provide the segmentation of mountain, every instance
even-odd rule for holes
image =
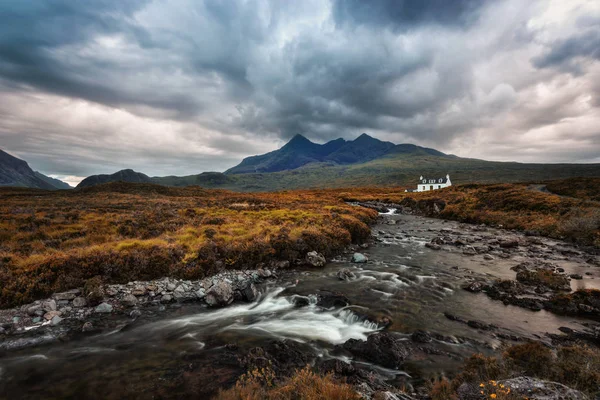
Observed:
[[[80,182],[76,187],[79,188],[88,187],[104,183],[115,182],[147,183],[153,183],[152,179],[146,175],[142,173],[134,171],[131,169],[125,169],[110,175],[105,174],[97,175],[93,175],[86,178]]]
[[[395,147],[394,143],[381,141],[364,133],[353,141],[346,141],[340,138],[321,145],[313,142],[301,135],[296,135],[285,145],[280,149],[261,155],[246,158],[238,165],[226,171],[225,174],[266,173],[297,169],[312,163],[354,164],[369,161],[382,156]]]
[[[52,185],[56,188],[59,189],[72,189],[74,188],[67,183],[62,181],[45,175],[37,171],[34,171],[35,175],[39,178]]]
[[[26,161],[20,159],[0,150],[0,186],[14,186],[53,190],[70,188],[69,185],[63,182],[46,176],[31,169]]]
[[[335,151],[327,155],[325,160],[341,164],[350,164],[366,162],[382,156],[395,147],[394,143],[381,141],[364,133],[353,141],[346,142],[345,144]]]
[[[257,173],[283,171],[297,168],[313,162],[322,162],[326,156],[342,147],[347,142],[343,139],[334,140],[322,145],[314,143],[303,136],[299,134],[292,138],[289,142],[280,149],[262,155],[247,157],[238,165],[224,172],[228,174]]]

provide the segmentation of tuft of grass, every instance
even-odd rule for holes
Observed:
[[[358,400],[362,397],[348,384],[336,381],[331,374],[325,376],[314,373],[308,366],[298,371],[292,376],[277,383],[275,374],[268,369],[254,370],[249,372],[241,377],[233,388],[226,390],[220,391],[214,399],[219,400],[294,400],[299,399],[316,400],[320,399],[337,400]]]

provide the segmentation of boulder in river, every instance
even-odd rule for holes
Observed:
[[[230,304],[234,299],[233,287],[229,282],[225,280],[221,280],[216,284],[211,287],[208,291],[205,298],[206,303],[210,306],[224,306]]]
[[[104,302],[95,307],[94,311],[97,313],[111,313],[113,310],[113,306],[109,304]]]
[[[306,258],[305,259],[306,263],[314,267],[322,267],[326,264],[326,260],[325,257],[321,254],[315,251],[311,251],[306,254]]]
[[[388,332],[379,332],[370,335],[366,341],[355,339],[350,339],[341,346],[356,357],[389,368],[398,368],[410,354],[410,343]]]
[[[132,307],[138,304],[138,299],[132,294],[127,294],[121,299],[121,302],[124,306],[128,307]]]
[[[355,279],[356,279],[356,275],[350,269],[346,268],[342,269],[337,272],[337,277],[341,280],[349,281]]]
[[[364,254],[356,252],[356,253],[353,254],[352,258],[352,262],[355,263],[365,263],[369,260],[368,259]]]
[[[348,298],[344,295],[340,293],[324,291],[318,294],[317,306],[328,309],[335,308],[339,308],[347,306],[349,302]]]

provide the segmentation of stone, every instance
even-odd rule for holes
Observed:
[[[36,324],[41,322],[41,317],[37,317],[37,316],[33,318],[32,317],[32,322]]]
[[[180,285],[175,288],[174,292],[178,293],[182,293],[186,292],[186,287],[185,289],[184,285]]]
[[[39,311],[43,311],[41,305],[34,305],[27,308],[27,314],[30,316],[37,316],[37,315]]]
[[[85,298],[80,296],[79,297],[75,297],[72,302],[73,307],[78,307],[76,308],[85,307],[87,304],[87,302]]]
[[[97,313],[111,313],[113,310],[113,306],[105,302],[104,302],[95,307],[94,311]]]
[[[253,302],[254,301],[258,298],[259,294],[259,292],[253,282],[249,284],[245,288],[241,290],[242,297],[245,301],[249,302]]]
[[[425,244],[426,247],[431,249],[434,250],[441,250],[441,246],[439,244],[433,243],[430,242]]]
[[[48,320],[52,320],[55,316],[59,316],[62,314],[58,311],[50,311],[44,314],[44,319]]]
[[[480,282],[472,282],[462,288],[465,290],[473,293],[477,293],[482,291],[484,289],[485,285],[484,283]]]
[[[92,323],[88,321],[89,322],[85,322],[82,327],[82,332],[90,332],[94,330],[93,324]]]
[[[57,315],[55,315],[51,320],[51,326],[56,326],[64,319]]]
[[[126,294],[121,300],[121,302],[124,306],[128,307],[132,307],[136,305],[137,305],[138,301],[137,297],[135,295],[131,294]]]
[[[510,389],[513,394],[519,396],[523,396],[532,400],[550,400],[559,399],[582,400],[589,398],[579,391],[570,388],[560,383],[550,381],[546,381],[535,378],[522,376],[506,380],[498,381],[498,384],[501,384]]]
[[[206,297],[206,292],[202,287],[195,292],[195,294],[198,299],[202,299]]]
[[[499,246],[502,248],[515,248],[519,246],[519,242],[516,240],[503,240],[499,242]]]
[[[47,312],[52,311],[56,311],[57,309],[57,305],[55,300],[51,299],[42,303],[42,309]]]
[[[321,254],[315,251],[311,251],[306,254],[306,263],[314,267],[322,267],[326,264],[326,260],[324,256]]]
[[[473,246],[468,245],[463,247],[462,253],[465,255],[473,256],[478,254],[476,250]]]
[[[418,343],[429,343],[433,340],[431,336],[428,332],[422,330],[418,330],[414,332],[413,332],[411,336],[411,340]]]
[[[168,283],[167,286],[167,290],[171,291],[175,290],[176,286],[174,283]]]
[[[486,260],[494,260],[494,257],[493,256],[489,254],[486,254],[482,257]]]
[[[230,304],[234,300],[233,293],[233,288],[231,284],[224,279],[211,287],[208,291],[205,298],[206,303],[210,306],[224,306]]]
[[[161,302],[163,303],[167,303],[172,301],[173,299],[172,295],[166,294],[161,297]]]
[[[129,316],[133,319],[136,319],[142,315],[141,311],[138,309],[134,309],[130,312]]]
[[[404,361],[410,354],[409,347],[410,343],[399,338],[388,332],[379,332],[370,335],[366,341],[355,339],[350,339],[341,346],[356,357],[369,361],[387,368],[399,368]]]
[[[350,269],[346,268],[342,269],[337,272],[337,277],[341,280],[349,281],[355,279],[356,279],[356,275]]]
[[[583,276],[579,274],[571,274],[568,276],[572,279],[577,280],[582,280],[583,278]]]
[[[318,293],[317,306],[327,309],[346,307],[349,303],[348,298],[344,295],[340,293],[322,291],[324,292]]]
[[[76,296],[76,294],[72,292],[64,292],[62,293],[55,293],[53,296],[53,297],[56,301],[65,300],[69,301],[74,299]]]
[[[355,263],[365,263],[369,260],[368,259],[364,254],[360,253],[356,252],[358,253],[354,253],[352,257],[352,262]]]

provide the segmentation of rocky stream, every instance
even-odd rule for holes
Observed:
[[[457,370],[465,357],[477,352],[492,354],[503,346],[532,339],[547,342],[575,336],[596,345],[600,345],[600,299],[582,298],[571,304],[554,302],[554,295],[584,288],[600,288],[600,257],[561,241],[499,229],[402,214],[390,210],[382,214],[368,246],[353,246],[345,253],[327,262],[317,253],[308,253],[305,267],[291,269],[283,264],[250,271],[231,271],[200,281],[160,280],[98,287],[95,299],[83,297],[81,287],[19,308],[0,311],[0,398],[13,399],[68,398],[102,399],[109,398],[209,398],[221,388],[231,386],[245,370],[269,366],[280,375],[311,364],[323,372],[333,372],[356,386],[366,399],[381,390],[390,399],[426,398],[424,385],[428,380]],[[585,398],[576,393],[566,398]]]

